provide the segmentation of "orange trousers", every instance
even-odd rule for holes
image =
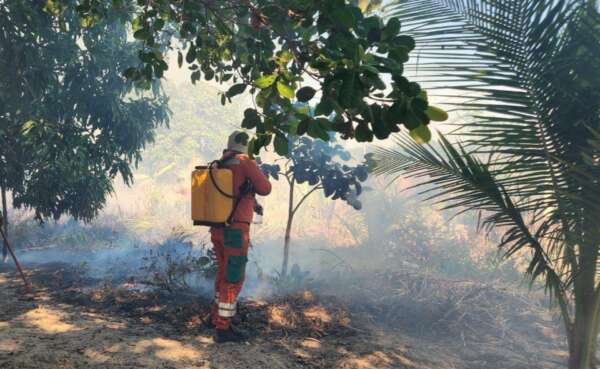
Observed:
[[[212,312],[212,321],[217,329],[228,329],[231,323],[231,319],[235,316],[237,307],[237,299],[243,285],[245,277],[245,267],[247,262],[247,258],[250,238],[249,235],[249,225],[244,223],[236,223],[226,228],[215,228],[211,229],[211,239],[217,259],[218,271],[215,280],[215,302]]]

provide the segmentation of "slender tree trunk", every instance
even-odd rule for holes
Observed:
[[[585,298],[576,303],[575,321],[569,338],[570,347],[569,348],[569,369],[597,369],[597,361],[595,356],[597,349],[597,338],[600,321],[600,299],[598,298],[600,294],[596,293],[593,299],[589,299]]]
[[[4,221],[3,223],[4,233],[7,238],[9,237],[8,232],[8,222],[9,224],[8,213],[6,191],[4,184],[0,184],[0,188],[2,200],[2,216]],[[6,262],[8,258],[8,247],[5,241],[3,241],[2,256],[3,262]]]
[[[291,239],[291,233],[294,215],[294,194],[295,180],[293,177],[290,182],[289,198],[288,209],[288,215],[286,229],[285,233],[284,246],[283,260],[281,272],[281,276],[286,276],[288,268],[289,260],[289,251]]]
[[[573,323],[569,341],[569,369],[597,369],[596,351],[597,347],[597,337],[600,321],[600,289],[596,285],[596,280],[598,256],[598,249],[600,241],[600,233],[597,228],[596,219],[590,212],[584,215],[584,227],[587,231],[584,236],[583,241],[579,246],[578,261],[579,270],[574,282],[575,308]]]

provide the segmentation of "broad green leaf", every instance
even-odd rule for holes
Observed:
[[[192,43],[189,48],[185,58],[186,62],[190,64],[194,62],[196,58],[197,54],[197,51],[195,45]]]
[[[408,49],[408,51],[412,51],[415,47],[415,41],[413,37],[405,35],[398,35],[400,36],[396,36],[393,40],[394,44],[398,46],[402,46]]]
[[[276,75],[266,75],[261,77],[260,77],[255,80],[254,83],[255,86],[261,89],[265,89],[269,87],[274,84],[277,77]]]
[[[309,118],[304,118],[298,125],[295,134],[299,136],[301,136],[307,133],[308,128],[311,123],[311,119]]]
[[[96,20],[93,16],[89,15],[85,16],[80,17],[79,22],[81,27],[84,28],[89,28],[95,25],[97,21]]]
[[[231,97],[230,98],[243,93],[244,92],[246,88],[246,84],[242,83],[238,83],[230,87],[228,91],[227,92],[227,97]]]
[[[140,18],[138,17],[136,17],[132,22],[132,30],[135,32],[142,28],[143,28],[142,22]]]
[[[288,64],[287,63],[293,59],[293,55],[290,51],[286,50],[285,50],[281,52],[279,56],[279,64],[284,66]]]
[[[30,120],[23,125],[22,129],[22,133],[25,135],[27,135],[34,126],[36,121]]]
[[[135,32],[134,33],[134,38],[140,40],[147,40],[151,38],[152,36],[152,34],[150,30],[146,28],[142,28]]]
[[[388,39],[397,36],[400,31],[400,26],[401,26],[400,22],[398,18],[391,18],[386,25],[382,33],[383,40]]]
[[[419,125],[418,127],[409,131],[410,135],[417,144],[423,144],[428,143],[431,139],[431,133],[428,127],[424,125]]]
[[[333,22],[337,22],[347,29],[353,28],[355,25],[355,19],[354,14],[350,7],[346,6],[341,6],[337,9],[336,9],[333,15]]]
[[[303,102],[307,102],[313,98],[316,93],[316,90],[311,87],[308,86],[300,88],[296,93],[297,100]]]
[[[324,96],[323,96],[321,100],[317,106],[315,110],[315,115],[323,115],[327,116],[331,114],[334,110],[333,105],[331,101],[328,97]]]
[[[308,122],[308,124],[307,131],[308,135],[314,138],[319,138],[323,140],[323,141],[327,141],[329,140],[329,136],[326,130],[322,129],[324,128],[316,121],[312,120]]]
[[[277,81],[276,88],[277,86],[277,90],[280,95],[281,96],[285,98],[292,99],[294,98],[294,89],[288,85],[280,81]]]
[[[355,130],[355,137],[358,142],[371,142],[373,139],[373,133],[369,128],[367,124],[358,124]]]
[[[446,121],[449,117],[447,112],[440,108],[433,106],[429,106],[425,112],[429,118],[433,121]]]
[[[257,111],[253,109],[249,108],[245,110],[244,114],[244,118],[242,121],[242,127],[248,129],[252,129],[256,127],[261,121],[260,117]]]
[[[289,150],[289,146],[288,141],[286,137],[279,134],[275,136],[274,145],[275,150],[279,155],[284,156],[288,154]]]

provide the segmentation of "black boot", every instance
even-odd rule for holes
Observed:
[[[216,330],[215,341],[216,343],[237,342],[237,343],[244,342],[248,340],[248,335],[243,331],[238,328],[235,328],[231,325],[230,328],[226,330],[222,330],[218,329]]]

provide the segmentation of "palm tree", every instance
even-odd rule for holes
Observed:
[[[403,33],[414,35],[417,42],[417,62],[412,65],[419,81],[429,90],[451,102],[454,110],[466,111],[470,118],[452,125],[452,142],[441,134],[438,145],[419,146],[402,135],[396,137],[397,148],[380,148],[375,151],[376,174],[407,175],[418,179],[416,187],[423,187],[422,193],[456,211],[478,211],[483,230],[498,229],[503,233],[499,246],[507,257],[518,255],[529,257],[528,273],[532,280],[542,280],[550,294],[558,303],[567,333],[570,369],[595,369],[598,365],[595,357],[600,320],[600,141],[600,18],[595,1],[572,0],[396,0],[387,4],[381,11],[403,20]]]

